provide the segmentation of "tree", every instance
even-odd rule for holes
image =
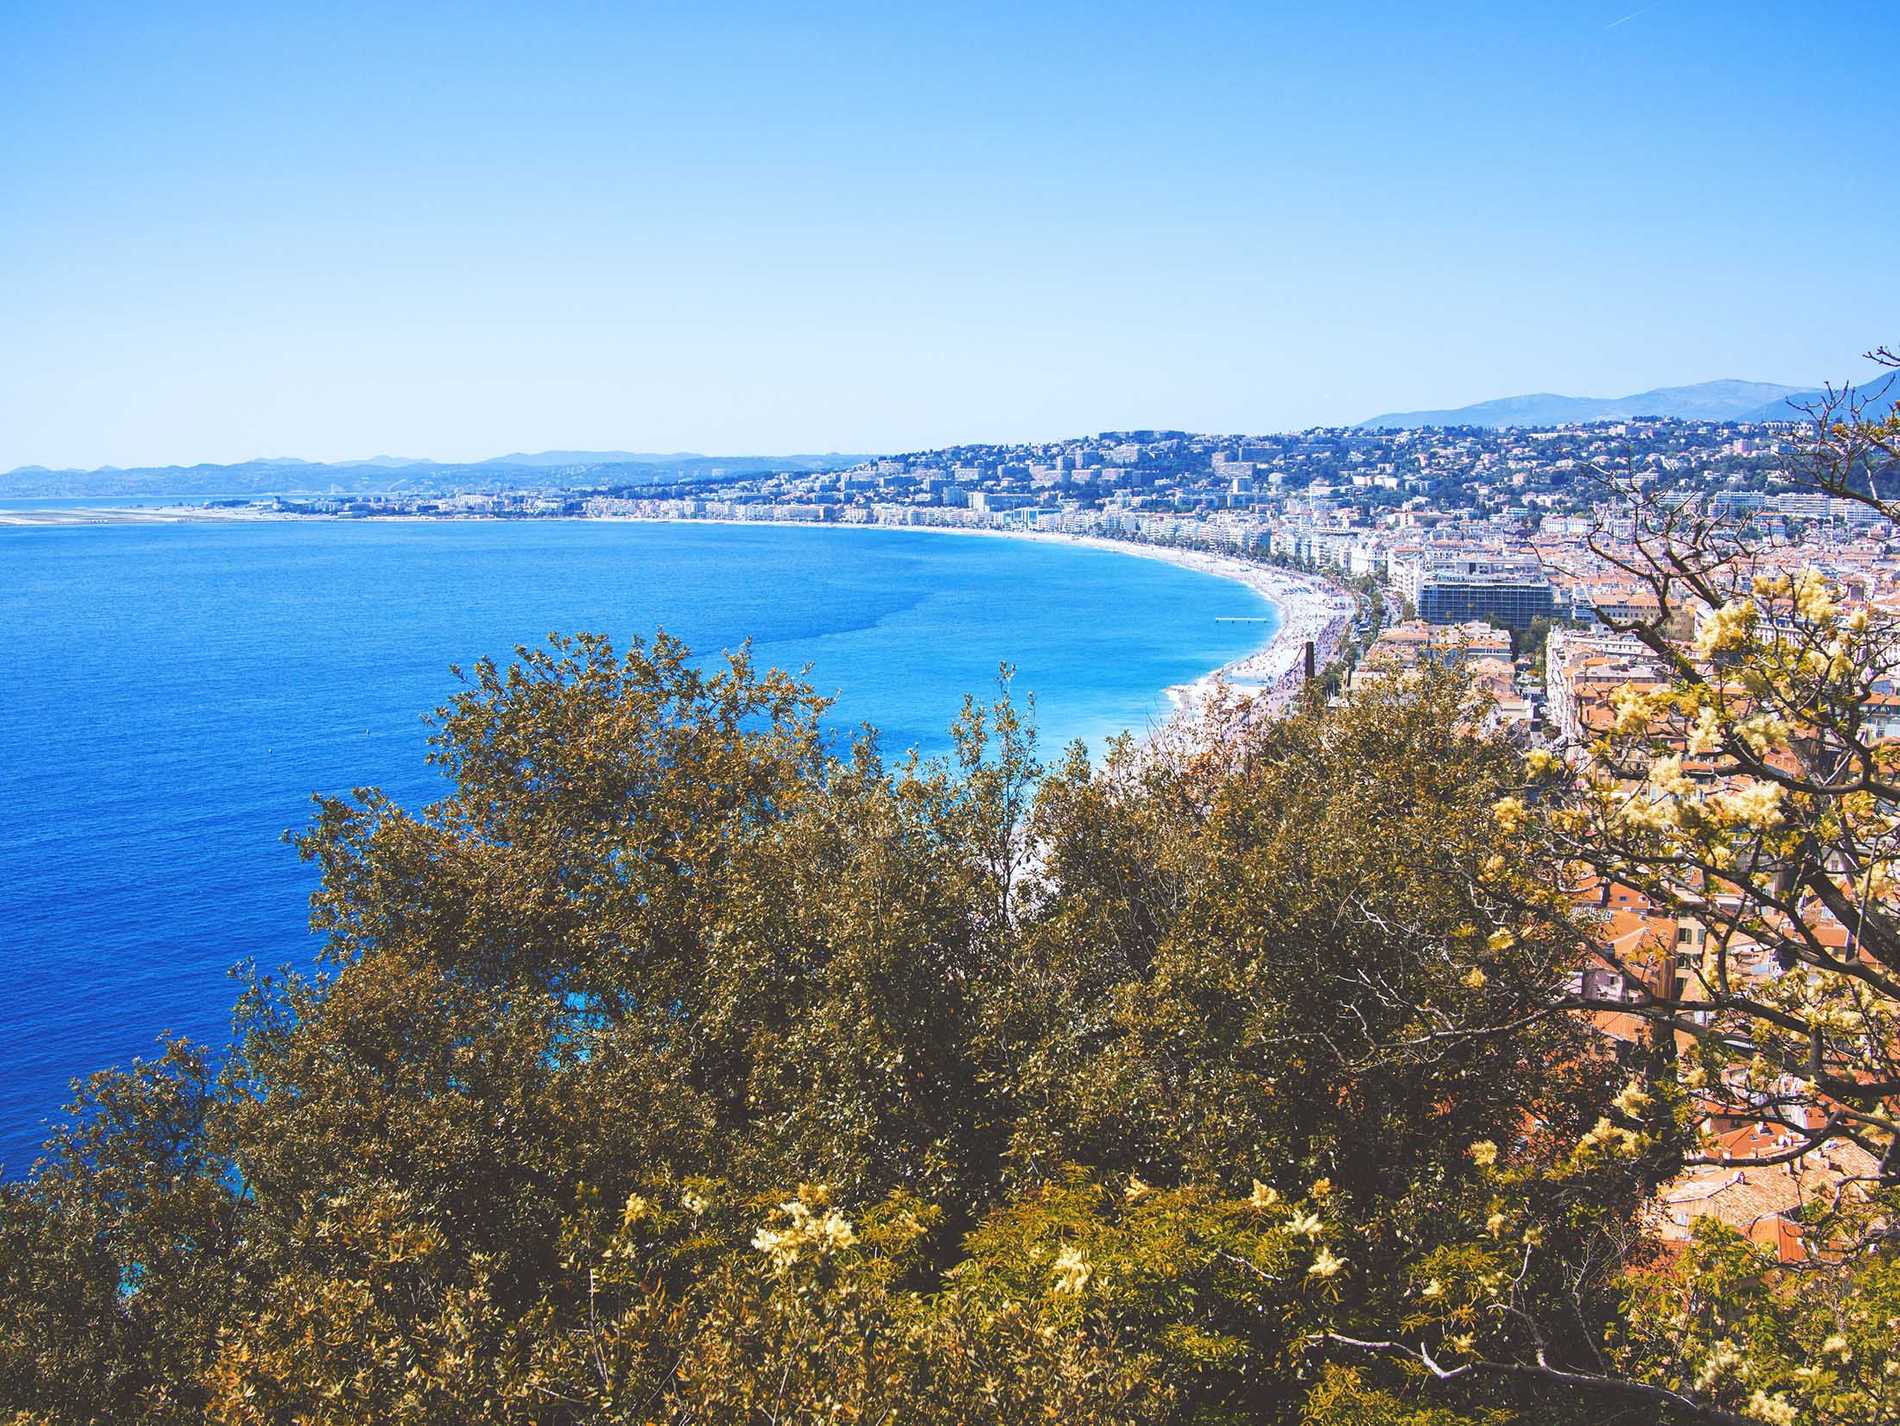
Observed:
[[[1708,1103],[1774,1124],[1790,1142],[1770,1158],[1789,1162],[1835,1140],[1862,1151],[1868,1185],[1900,1186],[1895,1110],[1900,1068],[1900,911],[1893,894],[1900,875],[1900,751],[1887,710],[1900,653],[1900,622],[1871,604],[1849,612],[1818,569],[1786,569],[1698,507],[1639,498],[1633,551],[1603,551],[1650,586],[1660,607],[1648,620],[1614,624],[1649,647],[1668,676],[1652,690],[1625,690],[1612,729],[1579,755],[1584,793],[1550,818],[1579,864],[1643,893],[1657,906],[1697,928],[1702,939],[1663,984],[1610,955],[1638,991],[1634,1012],[1654,1021],[1665,1075],[1680,1050],[1682,1082]],[[1896,515],[1877,493],[1900,453],[1900,422],[1866,420],[1849,392],[1818,410],[1809,479],[1815,489]]]
[[[1436,1290],[1429,1305],[1384,1334],[1334,1337],[1404,1361],[1447,1385],[1482,1378],[1557,1386],[1695,1421],[1868,1422],[1900,1416],[1892,1326],[1900,1112],[1900,910],[1895,901],[1900,755],[1887,714],[1900,634],[1892,615],[1864,603],[1853,611],[1800,553],[1760,547],[1694,500],[1607,478],[1630,533],[1595,540],[1598,555],[1649,586],[1658,608],[1648,619],[1603,621],[1647,647],[1660,676],[1618,691],[1612,723],[1565,757],[1532,753],[1524,787],[1499,800],[1495,814],[1505,835],[1529,832],[1552,849],[1547,877],[1501,891],[1526,917],[1561,923],[1550,889],[1623,888],[1674,930],[1667,944],[1620,945],[1577,916],[1578,960],[1615,971],[1620,992],[1567,996],[1555,1007],[1639,1017],[1650,1031],[1611,1110],[1575,1143],[1543,1155],[1534,1143],[1474,1144],[1494,1178],[1487,1199],[1470,1203],[1466,1243],[1420,1261]],[[1681,1166],[1758,1169],[1818,1163],[1826,1155],[1820,1187],[1770,1252],[1720,1225],[1704,1224],[1682,1255],[1645,1262],[1632,1222],[1594,1207],[1600,1191],[1640,1195]],[[1900,447],[1900,421],[1874,418],[1853,391],[1834,394],[1816,411],[1809,488],[1895,516],[1884,498]],[[1616,1325],[1600,1340],[1574,1330],[1593,1283],[1624,1298]],[[1708,1137],[1707,1125],[1757,1124],[1741,1150]],[[1459,1353],[1444,1353],[1454,1302],[1469,1307]]]
[[[1515,1039],[1474,1032],[1556,993],[1561,939],[1497,936],[1492,806],[1517,776],[1516,756],[1481,739],[1454,677],[1257,727],[1238,708],[1093,767],[1077,748],[1044,774],[1028,717],[1009,695],[963,710],[951,759],[885,766],[869,734],[835,753],[810,688],[736,656],[707,671],[664,636],[620,654],[585,636],[479,666],[439,717],[433,755],[452,780],[444,801],[412,812],[371,791],[320,803],[301,847],[322,872],[312,914],[328,945],[316,974],[250,978],[227,1054],[174,1045],[161,1062],[94,1078],[34,1178],[0,1193],[0,1398],[39,1421],[629,1421],[653,1418],[828,1419],[832,1409],[945,1421],[1058,1412],[1091,1420],[1290,1419],[1301,1410],[1313,1344],[1332,1314],[1373,1315],[1399,1301],[1391,1271],[1482,1178],[1462,1141],[1506,1134],[1534,1104],[1569,1134],[1591,1109],[1586,1042],[1566,1021],[1544,1019]],[[1504,861],[1528,877],[1534,852],[1522,839]]]

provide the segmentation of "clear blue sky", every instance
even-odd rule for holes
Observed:
[[[1840,10],[1739,0],[1554,0],[1550,3],[878,5],[116,5],[0,2],[0,467],[394,454],[460,458],[551,447],[740,452],[897,449],[1152,426],[1238,431],[1288,428],[1535,390],[1599,396],[1724,376],[1803,383],[1860,372],[1859,351],[1900,337],[1891,93],[1900,5]]]

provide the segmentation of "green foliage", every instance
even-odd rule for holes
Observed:
[[[1822,1272],[1809,1265],[1786,1266],[1731,1229],[1706,1219],[1681,1259],[1630,1277],[1625,1324],[1610,1345],[1630,1370],[1692,1390],[1719,1407],[1773,1421],[1793,1410],[1793,1419],[1873,1423],[1900,1420],[1900,1266],[1891,1254],[1862,1254],[1841,1260]]]
[[[46,1423],[838,1421],[1487,1422],[1602,1419],[1572,1391],[1472,1373],[1433,1383],[1414,1362],[1348,1345],[1396,1323],[1435,1342],[1496,1328],[1496,1301],[1561,1300],[1570,1315],[1558,1360],[1587,1357],[1628,1301],[1632,1209],[1659,1166],[1641,1154],[1581,1171],[1569,1159],[1618,1086],[1577,1023],[1551,1012],[1569,962],[1562,928],[1522,911],[1545,854],[1528,832],[1500,838],[1493,807],[1522,777],[1516,756],[1473,735],[1463,687],[1449,674],[1257,728],[1236,719],[1040,769],[1028,715],[1009,698],[964,708],[952,759],[886,766],[868,734],[834,757],[811,689],[737,656],[708,673],[665,637],[619,656],[600,638],[559,639],[504,668],[482,663],[440,717],[433,755],[453,780],[446,800],[413,813],[370,791],[320,804],[300,847],[323,873],[312,916],[328,947],[317,975],[250,982],[228,1054],[172,1045],[161,1062],[94,1078],[33,1178],[0,1190],[0,1406]]]

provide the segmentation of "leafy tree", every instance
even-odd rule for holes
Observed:
[[[1482,1177],[1462,1143],[1508,1133],[1532,1104],[1569,1132],[1587,1120],[1587,1040],[1556,1018],[1509,1038],[1479,1031],[1555,993],[1562,938],[1499,936],[1492,806],[1517,775],[1516,757],[1475,737],[1455,679],[1254,728],[1239,713],[1090,765],[1078,748],[1047,774],[1035,763],[1032,721],[1009,696],[963,710],[951,759],[885,766],[868,734],[834,755],[809,687],[736,656],[709,672],[664,636],[621,655],[585,636],[476,666],[439,719],[433,755],[452,780],[442,802],[411,812],[372,791],[320,803],[301,849],[322,871],[312,916],[328,947],[315,974],[251,979],[228,1054],[175,1045],[161,1062],[94,1078],[35,1176],[0,1193],[0,1388],[7,1404],[45,1421],[576,1421],[1021,1416],[1054,1412],[1102,1421],[1296,1417],[1324,1325],[1396,1302],[1391,1270]],[[1527,841],[1506,860],[1530,875]]]
[[[1580,924],[1579,956],[1618,971],[1622,992],[1563,1003],[1649,1022],[1648,1042],[1607,1114],[1571,1145],[1482,1143],[1493,1189],[1467,1207],[1467,1242],[1421,1259],[1435,1289],[1427,1307],[1376,1336],[1348,1338],[1451,1386],[1477,1378],[1548,1384],[1690,1420],[1857,1423],[1896,1419],[1893,1210],[1900,1205],[1900,1039],[1900,927],[1894,903],[1899,758],[1887,715],[1900,628],[1879,608],[1848,609],[1818,570],[1786,567],[1693,501],[1617,484],[1635,520],[1628,541],[1599,541],[1598,552],[1654,591],[1658,612],[1643,621],[1605,621],[1647,645],[1665,676],[1618,692],[1612,725],[1565,757],[1532,753],[1525,786],[1497,802],[1499,829],[1549,846],[1547,876],[1499,890],[1527,915],[1558,923],[1550,885],[1623,887],[1681,930],[1678,945],[1625,949]],[[1686,1253],[1644,1262],[1638,1225],[1594,1207],[1603,1192],[1639,1195],[1679,1165],[1774,1171],[1825,1151],[1833,1169],[1795,1217],[1798,1242],[1765,1248],[1720,1225],[1704,1224]],[[1853,392],[1838,393],[1817,410],[1809,486],[1896,515],[1883,498],[1900,451],[1900,421],[1870,418]],[[1624,1299],[1607,1334],[1577,1332],[1595,1285]],[[1739,1151],[1701,1136],[1705,1124],[1760,1124],[1762,1149]],[[1457,1354],[1441,1351],[1457,1305],[1469,1307]]]
[[[1640,991],[1636,1012],[1654,1021],[1665,1060],[1681,1046],[1681,1081],[1715,1107],[1772,1122],[1791,1142],[1777,1157],[1788,1162],[1828,1142],[1848,1143],[1866,1155],[1870,1185],[1900,1186],[1894,1101],[1900,1089],[1900,926],[1893,891],[1900,882],[1899,750],[1886,712],[1900,646],[1900,626],[1885,610],[1865,605],[1849,613],[1819,570],[1764,567],[1744,539],[1691,506],[1639,506],[1635,555],[1620,556],[1658,595],[1658,614],[1623,627],[1652,650],[1670,677],[1654,689],[1619,694],[1615,727],[1578,755],[1585,793],[1550,819],[1578,863],[1641,891],[1659,907],[1702,929],[1702,938],[1668,981],[1631,974]],[[1864,419],[1848,393],[1819,413],[1810,478],[1815,488],[1872,505],[1890,518],[1900,511],[1874,494],[1900,460],[1900,421]],[[1668,636],[1686,623],[1694,632],[1685,642]]]

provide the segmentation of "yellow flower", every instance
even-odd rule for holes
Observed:
[[[1323,1220],[1318,1215],[1302,1212],[1296,1212],[1287,1225],[1288,1231],[1296,1236],[1317,1237],[1323,1232],[1324,1226]]]
[[[1515,936],[1509,929],[1499,928],[1491,933],[1487,940],[1487,948],[1494,953],[1501,953],[1509,949],[1516,944]]]
[[[1721,794],[1711,800],[1711,809],[1722,820],[1764,830],[1773,829],[1782,819],[1780,805],[1784,790],[1779,784],[1765,781],[1748,781],[1736,790]]]
[[[1329,1196],[1333,1187],[1330,1178],[1323,1177],[1314,1181],[1309,1190],[1309,1196],[1316,1200],[1323,1200]]]
[[[1500,1211],[1491,1213],[1487,1219],[1487,1230],[1494,1237],[1501,1235],[1507,1223],[1506,1215]]]
[[[1680,818],[1678,803],[1668,796],[1656,797],[1632,796],[1621,804],[1614,814],[1617,820],[1627,826],[1665,833],[1678,825]]]
[[[1613,1102],[1614,1106],[1626,1115],[1635,1117],[1653,1104],[1653,1097],[1646,1092],[1637,1079],[1632,1078]]]
[[[624,1206],[622,1228],[628,1228],[649,1214],[651,1205],[645,1197],[636,1192],[629,1195]]]
[[[1803,618],[1817,623],[1825,621],[1835,613],[1838,606],[1829,589],[1824,575],[1816,569],[1805,569],[1795,583],[1794,594],[1796,611]]]
[[[1578,1152],[1587,1155],[1600,1151],[1634,1157],[1641,1153],[1649,1144],[1647,1137],[1633,1130],[1616,1126],[1605,1116],[1600,1116],[1594,1127],[1581,1138],[1577,1146]]]
[[[1779,1395],[1771,1397],[1759,1388],[1751,1397],[1747,1406],[1748,1413],[1771,1426],[1794,1426],[1799,1418],[1796,1408]]]
[[[1722,734],[1717,714],[1713,708],[1705,706],[1698,711],[1697,721],[1687,740],[1687,751],[1694,756],[1703,756],[1714,752],[1721,746]]]
[[[1471,990],[1481,990],[1487,982],[1487,978],[1483,969],[1473,966],[1462,979],[1462,984]]]
[[[1508,834],[1516,831],[1523,826],[1526,819],[1525,805],[1519,797],[1507,796],[1496,801],[1493,807],[1493,816],[1500,830]]]
[[[1730,1342],[1722,1341],[1717,1343],[1696,1373],[1695,1383],[1698,1390],[1708,1391],[1725,1375],[1741,1364],[1744,1359]]]
[[[1489,1140],[1480,1140],[1469,1145],[1468,1153],[1473,1162],[1482,1169],[1495,1165],[1498,1155],[1498,1149],[1495,1143]]]
[[[855,1231],[847,1220],[833,1209],[816,1215],[801,1197],[781,1204],[779,1210],[788,1220],[783,1228],[760,1226],[752,1241],[752,1247],[772,1257],[774,1269],[782,1270],[799,1261],[808,1247],[820,1255],[852,1247],[857,1241]],[[801,1185],[801,1194],[809,1190]]]
[[[1058,1294],[1080,1295],[1093,1273],[1081,1251],[1073,1246],[1065,1246],[1055,1260],[1052,1270],[1054,1280],[1053,1289]]]
[[[1279,1197],[1275,1189],[1255,1179],[1252,1184],[1252,1193],[1249,1201],[1251,1206],[1257,1209],[1267,1209],[1278,1203]]]
[[[1345,1260],[1336,1257],[1328,1247],[1322,1246],[1308,1269],[1308,1275],[1325,1279],[1333,1277],[1345,1266]]]
[[[1784,719],[1775,714],[1761,713],[1743,720],[1735,726],[1735,732],[1758,757],[1765,757],[1771,750],[1787,745],[1791,732]]]
[[[688,1190],[681,1195],[680,1206],[687,1212],[695,1216],[702,1215],[707,1209],[709,1205],[705,1198],[693,1191]]]
[[[1719,608],[1707,612],[1698,623],[1694,642],[1697,653],[1705,658],[1714,654],[1739,648],[1752,633],[1758,612],[1752,599],[1742,598],[1729,601]]]
[[[1649,769],[1648,782],[1665,796],[1684,797],[1694,794],[1694,785],[1682,770],[1682,758],[1674,754],[1656,759]]]
[[[1445,1345],[1451,1351],[1460,1355],[1470,1355],[1475,1352],[1475,1335],[1467,1333],[1457,1335],[1447,1339]]]
[[[1433,1277],[1421,1291],[1420,1295],[1427,1299],[1436,1299],[1443,1295],[1443,1285],[1439,1279]]]
[[[1655,712],[1648,694],[1626,682],[1612,693],[1611,700],[1615,716],[1612,728],[1613,734],[1622,735],[1643,732],[1648,726]]]
[[[818,1237],[825,1251],[852,1247],[857,1241],[854,1230],[847,1220],[835,1212],[828,1212],[818,1223]]]
[[[1131,1202],[1136,1201],[1145,1196],[1151,1191],[1151,1187],[1132,1172],[1124,1189],[1124,1199]]]

